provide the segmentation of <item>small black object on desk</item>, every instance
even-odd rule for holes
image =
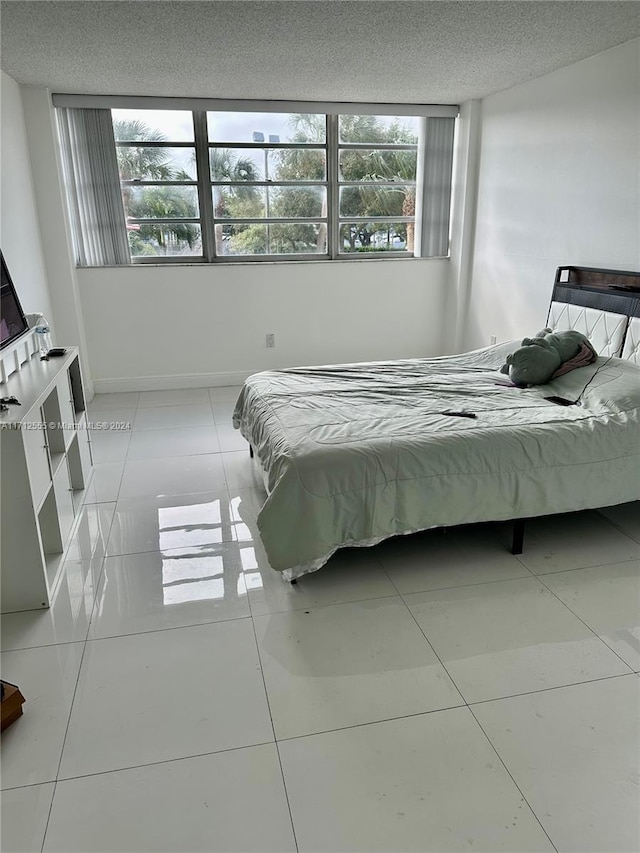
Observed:
[[[9,410],[9,405],[21,405],[20,401],[14,396],[4,397],[0,398],[0,412],[4,412]]]

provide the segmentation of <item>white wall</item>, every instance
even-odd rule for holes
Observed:
[[[565,264],[628,269],[640,269],[640,76],[639,69],[640,40],[635,40],[483,100],[481,145],[472,286],[462,349],[488,345],[490,335],[495,334],[500,341],[534,333],[544,324],[556,267]]]
[[[0,244],[25,314],[42,311],[55,329],[55,320],[49,295],[39,227],[20,86],[4,72],[0,72],[1,80],[1,173]]]
[[[441,354],[446,337],[446,296],[450,261],[408,259],[208,265],[179,265],[76,269],[70,253],[67,222],[50,99],[46,89],[21,87],[31,159],[38,192],[38,214],[43,224],[43,246],[53,305],[59,319],[57,343],[80,346],[86,384],[98,391],[137,390],[234,383],[258,370],[303,364],[371,360]],[[265,346],[265,334],[276,334],[276,348],[267,350]]]
[[[224,384],[231,384],[258,370],[295,365],[422,356],[441,353],[448,266],[447,260],[388,260],[382,261],[236,264],[223,266],[180,266],[84,269],[77,272],[92,371],[97,391]],[[265,334],[276,334],[276,348],[265,349]]]

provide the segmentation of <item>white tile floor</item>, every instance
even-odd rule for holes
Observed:
[[[130,432],[95,431],[96,468],[51,610],[7,615],[2,620],[2,677],[19,684],[27,700],[24,717],[2,735],[2,851],[257,851],[566,851],[623,853],[640,850],[640,513],[638,504],[533,521],[527,528],[524,554],[517,559],[505,549],[505,528],[485,525],[400,538],[371,549],[338,553],[325,568],[290,587],[269,566],[254,523],[265,494],[243,441],[229,426],[236,388],[101,395],[90,405],[92,421],[130,421]]]

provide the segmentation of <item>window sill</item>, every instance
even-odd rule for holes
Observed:
[[[186,268],[208,268],[240,266],[248,266],[256,268],[263,266],[304,265],[322,265],[345,262],[350,263],[373,263],[394,261],[399,262],[416,262],[449,261],[451,256],[417,257],[383,257],[348,256],[334,259],[317,259],[297,260],[293,259],[279,260],[263,260],[259,261],[242,259],[225,261],[218,261],[209,263],[204,261],[167,261],[136,263],[121,265],[75,266],[77,270],[112,269]]]

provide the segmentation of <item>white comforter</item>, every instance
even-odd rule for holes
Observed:
[[[302,368],[254,374],[246,381],[235,408],[234,424],[252,445],[266,473],[269,495],[258,517],[258,526],[271,565],[290,579],[320,567],[340,545],[370,545],[390,536],[438,526],[533,516],[609,505],[640,499],[640,367],[624,360],[600,358],[592,365],[574,371],[542,387],[515,389],[498,370],[506,355],[520,344],[514,342],[452,357]],[[573,400],[581,396],[581,405],[563,407],[543,399],[557,394]],[[472,411],[476,419],[445,415],[444,411]]]

